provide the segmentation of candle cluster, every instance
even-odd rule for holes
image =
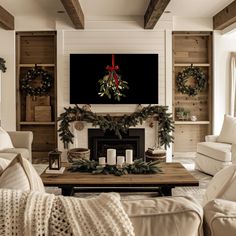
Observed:
[[[121,166],[125,163],[128,164],[132,164],[133,162],[133,150],[131,149],[127,149],[125,152],[125,157],[123,156],[116,156],[116,149],[107,149],[107,163],[106,162],[106,158],[104,157],[99,157],[99,165],[103,165],[103,166],[107,164],[107,165],[116,165]]]

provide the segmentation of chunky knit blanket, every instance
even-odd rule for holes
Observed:
[[[23,236],[59,236],[57,235],[64,236],[70,235],[79,236],[113,236],[134,236],[133,228],[131,223],[121,204],[119,195],[115,193],[103,193],[96,197],[85,199],[69,197],[57,196],[50,194],[35,192],[25,192],[13,190],[0,189],[0,235]]]

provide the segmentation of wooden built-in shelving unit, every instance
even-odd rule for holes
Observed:
[[[47,32],[41,31],[39,32],[17,32],[16,35],[16,97],[17,123],[17,130],[29,130],[33,132],[32,159],[33,163],[40,163],[48,161],[48,152],[58,147],[57,146],[57,100],[56,57],[56,32]],[[36,66],[42,68],[50,74],[53,78],[53,84],[49,92],[51,111],[51,121],[27,121],[26,116],[26,95],[21,90],[21,81],[29,70]]]
[[[174,153],[183,152],[196,152],[197,143],[204,141],[205,135],[211,134],[212,130],[212,32],[173,32],[172,36],[173,46],[173,114],[175,121],[175,133],[174,131],[175,141],[173,147]],[[178,92],[176,86],[176,79],[178,72],[181,72],[185,68],[192,65],[192,66],[200,67],[202,71],[206,74],[208,82],[206,89],[193,97]],[[177,108],[182,108],[190,113],[188,120],[179,120],[176,114]],[[197,121],[191,121],[190,118],[193,114],[197,117]],[[195,82],[190,80],[190,85]]]

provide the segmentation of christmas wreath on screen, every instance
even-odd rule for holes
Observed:
[[[129,88],[128,86],[128,82],[125,81],[121,79],[121,75],[120,75],[116,72],[119,70],[119,66],[117,65],[115,65],[115,56],[116,55],[112,54],[112,65],[106,67],[106,75],[101,79],[98,82],[100,86],[99,92],[98,94],[100,97],[107,96],[110,100],[113,96],[115,100],[120,101],[121,97],[125,97],[125,95],[123,92],[124,90]]]
[[[53,79],[51,75],[46,71],[41,68],[38,68],[36,65],[35,68],[28,70],[25,76],[21,81],[21,87],[22,91],[28,95],[35,96],[40,96],[48,94],[50,89],[51,88]],[[34,86],[33,83],[36,79],[39,79],[40,81],[40,85],[38,86]]]
[[[195,96],[205,88],[207,83],[207,79],[205,73],[198,67],[193,67],[192,65],[188,67],[187,67],[181,72],[178,73],[176,78],[177,90],[182,93],[191,96]],[[187,85],[187,81],[191,78],[194,79],[194,86],[190,85]]]

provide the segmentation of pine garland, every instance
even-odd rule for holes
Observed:
[[[6,67],[5,65],[6,61],[2,58],[0,56],[0,70],[4,73],[5,73],[7,68]]]
[[[70,123],[78,120],[87,122],[92,123],[92,126],[97,126],[101,128],[104,132],[107,130],[114,131],[116,136],[118,136],[121,140],[122,136],[121,133],[126,133],[129,127],[134,127],[151,117],[155,117],[158,122],[158,135],[161,147],[163,144],[165,147],[169,146],[171,142],[173,142],[174,138],[171,133],[174,131],[174,123],[172,118],[172,114],[167,112],[168,110],[168,106],[152,106],[150,105],[141,109],[140,111],[137,111],[129,115],[124,115],[120,117],[111,117],[110,115],[104,116],[100,116],[90,111],[85,110],[77,105],[73,107],[64,108],[65,112],[61,113],[58,119],[59,123],[60,122],[58,131],[60,138],[64,144],[64,147],[67,148],[69,143],[73,143],[73,139],[74,135],[70,132]]]
[[[121,167],[120,167],[109,165],[101,166],[97,164],[99,163],[93,160],[92,161],[84,159],[80,159],[80,160],[75,161],[69,169],[70,171],[75,172],[86,172],[94,174],[103,174],[107,175],[108,174],[112,174],[118,176],[129,174],[151,174],[158,173],[162,172],[161,168],[157,166],[159,163],[159,161],[155,161],[145,162],[141,159],[138,159],[133,162],[133,164],[127,164]]]

